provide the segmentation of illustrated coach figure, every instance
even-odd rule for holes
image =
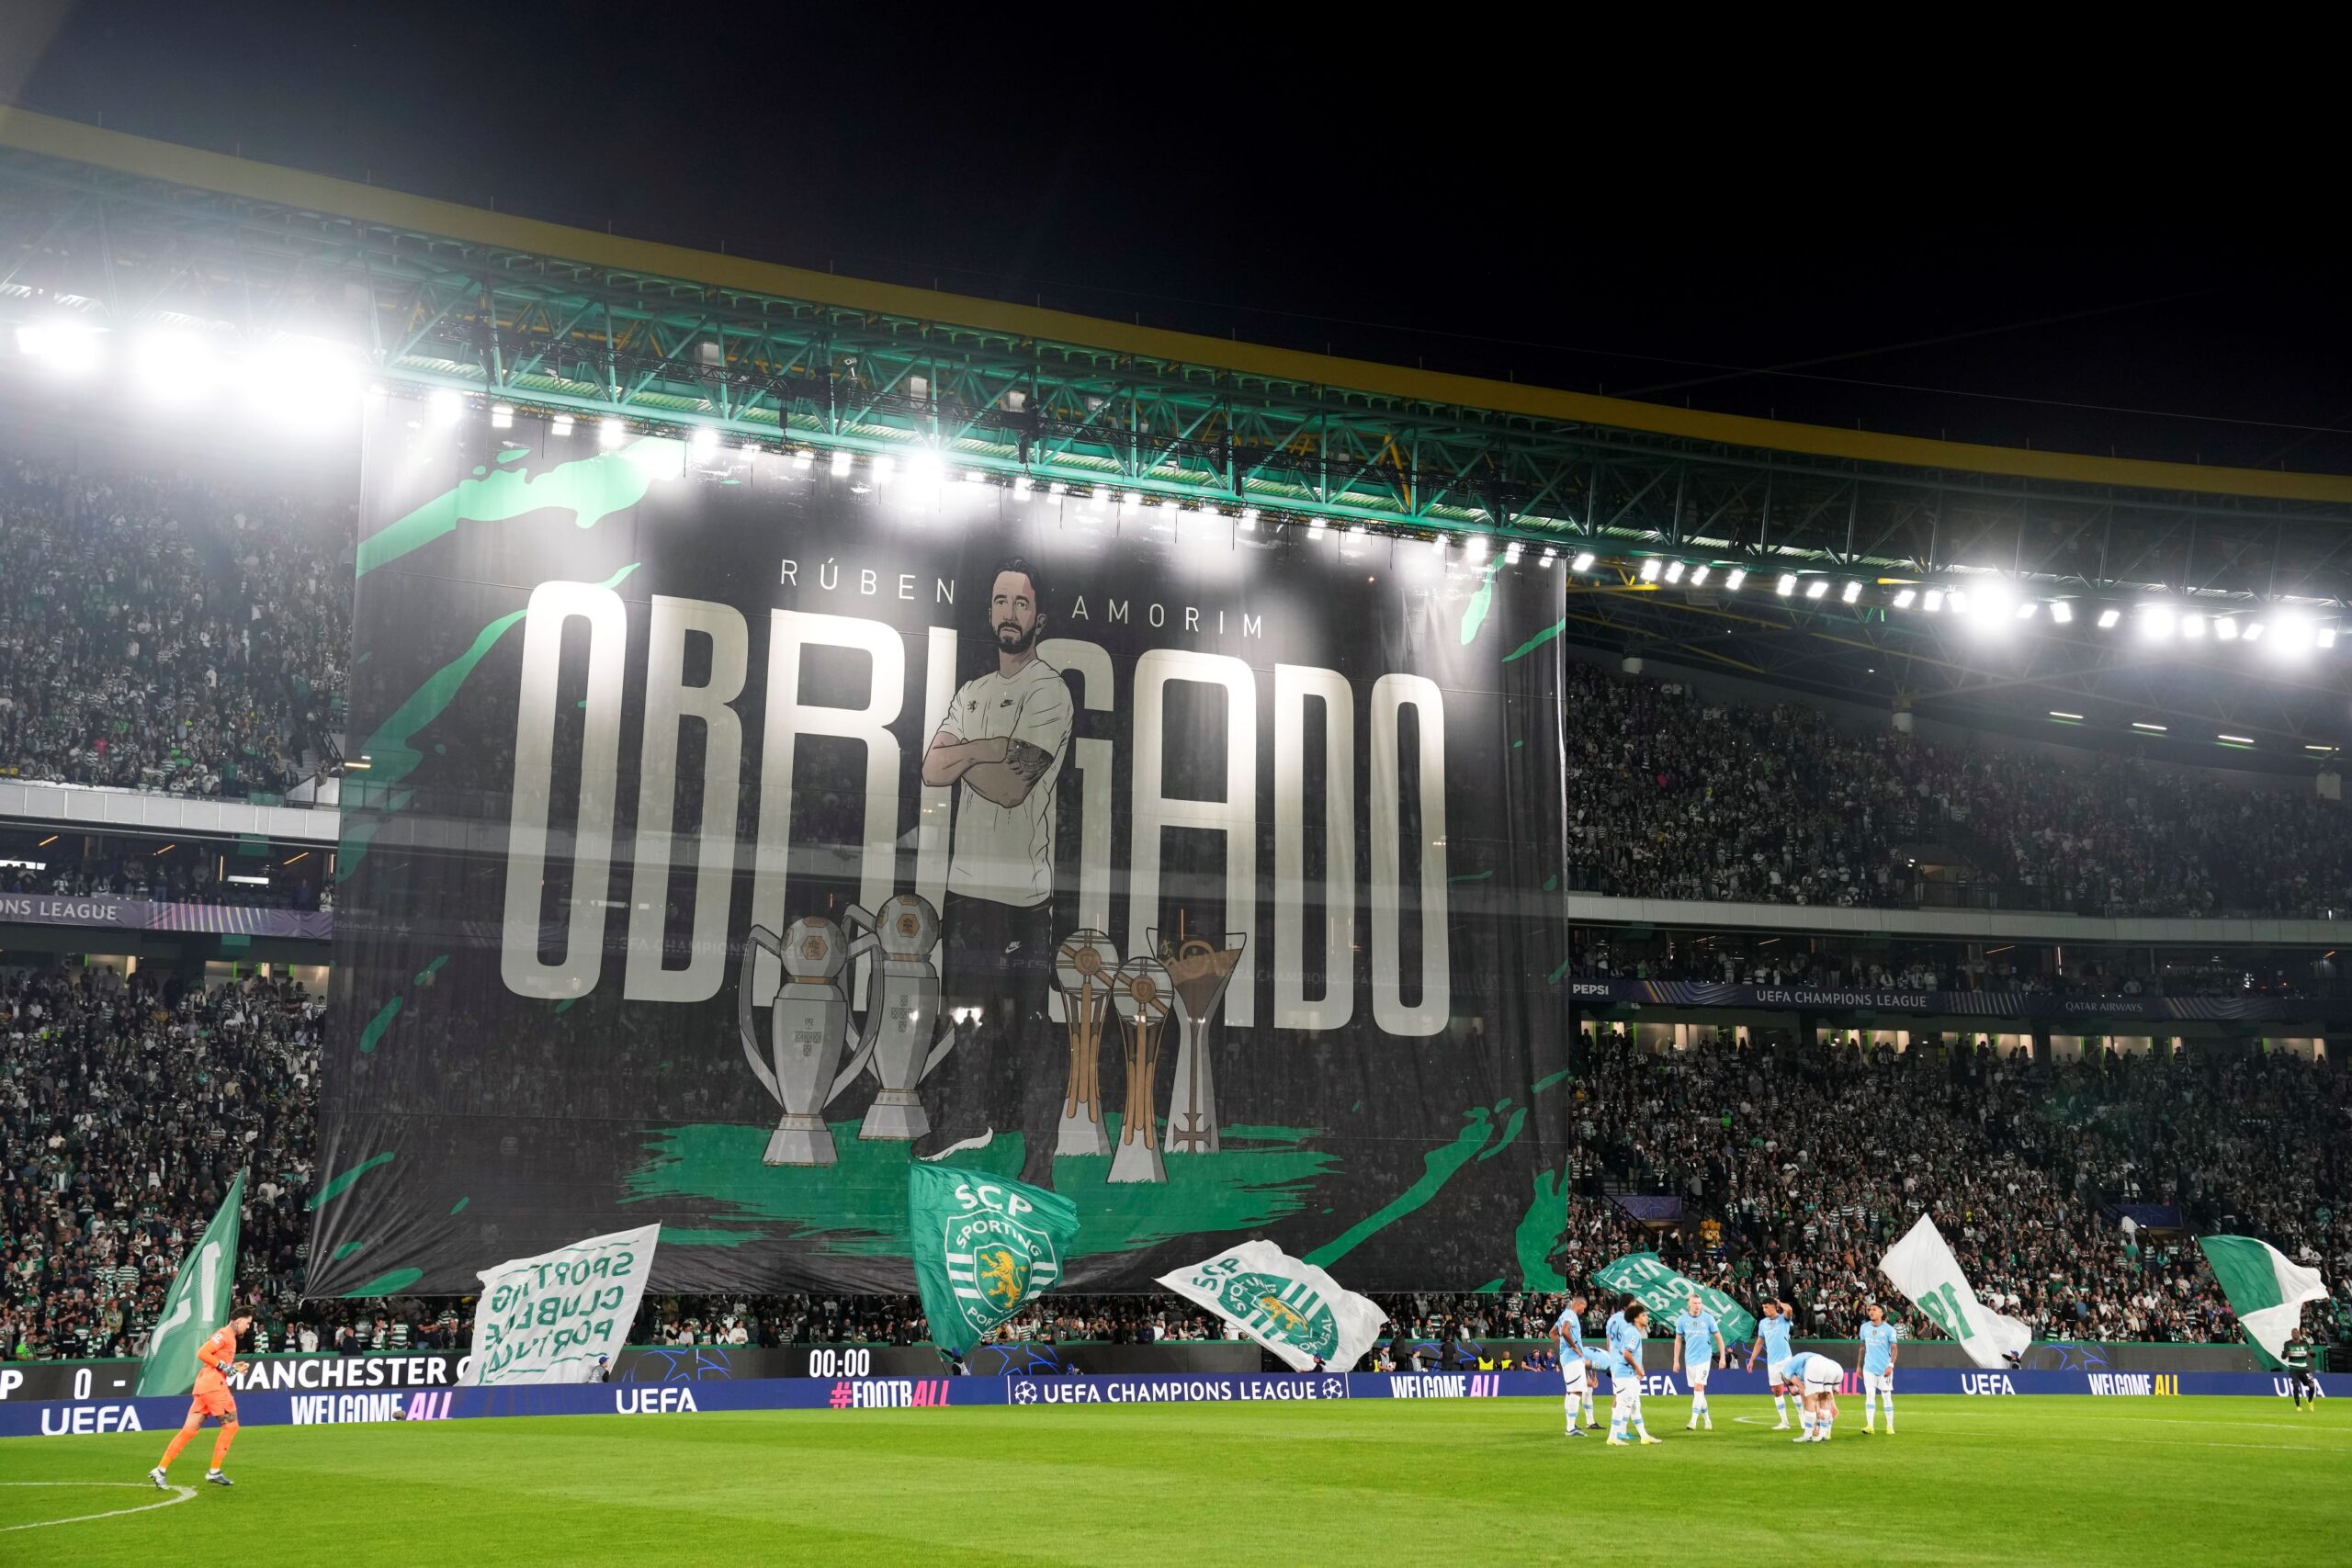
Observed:
[[[922,760],[922,782],[932,787],[957,784],[944,922],[947,948],[943,993],[947,1009],[978,1008],[981,1026],[944,1062],[932,1133],[916,1149],[922,1157],[934,1157],[956,1145],[1017,1130],[1026,1134],[1025,1179],[1042,1183],[1050,1179],[1050,1118],[1043,1115],[1044,1090],[1062,1091],[1046,1007],[1055,950],[1052,928],[1057,785],[1073,725],[1074,705],[1061,674],[1036,651],[1048,622],[1046,586],[1036,568],[1018,557],[1003,562],[993,576],[987,605],[994,653],[993,666],[958,689]],[[1040,1116],[1026,1115],[1030,1097],[1040,1100]]]

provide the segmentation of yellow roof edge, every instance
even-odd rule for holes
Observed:
[[[0,145],[132,175],[410,231],[879,314],[916,319],[1294,382],[1809,457],[2079,484],[2331,504],[2352,504],[2352,476],[2228,468],[1943,441],[1694,410],[1223,340],[984,299],[870,281],[572,228],[141,138],[0,105]]]

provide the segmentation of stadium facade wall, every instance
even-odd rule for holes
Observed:
[[[0,779],[0,819],[16,818],[63,826],[186,836],[237,837],[246,836],[333,847],[338,840],[339,822],[337,812],[193,797],[187,795]]]
[[[2345,921],[2277,917],[2096,917],[2036,911],[1851,908],[1633,897],[1571,891],[1563,897],[1570,923],[1689,926],[1720,930],[1749,929],[1934,939],[1944,941],[2028,941],[2096,944],[2267,946],[2330,946],[2344,941]]]
[[[2058,997],[1992,990],[1954,992],[1892,989],[1750,986],[1703,982],[1605,979],[1568,981],[1571,998],[1585,1007],[1657,1006],[1679,1008],[1891,1012],[2080,1024],[2110,1021],[2152,1021],[2259,1020],[2301,1021],[2352,1019],[2352,999],[2282,999],[2199,997]]]
[[[251,907],[147,901],[102,895],[62,897],[28,894],[0,894],[0,923],[100,928],[117,931],[215,934],[322,942],[333,939],[333,913]]]
[[[899,1409],[969,1405],[1123,1404],[1559,1396],[1561,1381],[1552,1372],[1376,1374],[1123,1374],[1055,1377],[867,1378],[756,1380],[692,1383],[629,1383],[247,1394],[239,1400],[240,1419],[247,1426],[318,1425],[539,1416],[674,1416],[722,1411]],[[2288,1397],[2291,1385],[2282,1375],[2231,1373],[2113,1373],[1942,1371],[1901,1375],[1898,1385],[1905,1395],[2007,1396],[2045,1394],[2142,1397],[2197,1396]],[[175,1429],[186,1414],[186,1400],[175,1397],[97,1401],[49,1401],[0,1404],[0,1438],[93,1435]],[[1710,1393],[1765,1393],[1761,1373],[1723,1372],[1711,1383]],[[1645,1378],[1645,1395],[1671,1398],[1686,1392],[1668,1374]],[[2317,1380],[2327,1397],[2352,1397],[2352,1376],[2330,1374]]]

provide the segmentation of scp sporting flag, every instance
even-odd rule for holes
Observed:
[[[1367,1297],[1344,1290],[1326,1270],[1288,1255],[1270,1241],[1258,1240],[1237,1246],[1191,1267],[1159,1277],[1158,1283],[1216,1314],[1298,1371],[1313,1371],[1318,1358],[1326,1368],[1343,1371],[1352,1368],[1373,1345],[1386,1319]]]
[[[2023,1322],[1988,1309],[1976,1296],[1950,1248],[1928,1215],[1924,1213],[1910,1231],[1889,1250],[1881,1262],[1881,1270],[1897,1289],[1961,1346],[1977,1366],[1991,1370],[2004,1365],[2007,1358],[2021,1356],[2031,1341],[2031,1331]]]
[[[190,1393],[198,1372],[197,1351],[228,1319],[236,1261],[244,1172],[238,1172],[222,1204],[182,1265],[167,1294],[141,1365],[138,1389],[139,1396],[166,1396]]]
[[[2298,1326],[2303,1303],[2326,1299],[2327,1292],[2319,1271],[2295,1264],[2267,1244],[2256,1238],[2233,1235],[2200,1236],[2199,1243],[2247,1337],[2273,1371],[2281,1365],[2286,1343]]]
[[[1605,1290],[1634,1295],[1655,1313],[1668,1318],[1684,1310],[1690,1293],[1698,1293],[1705,1309],[1715,1316],[1726,1344],[1745,1343],[1754,1338],[1758,1327],[1754,1316],[1726,1293],[1694,1280],[1663,1264],[1653,1252],[1627,1254],[1591,1272],[1591,1283]]]
[[[1078,1229],[1077,1209],[1068,1198],[1046,1190],[975,1171],[916,1163],[909,1167],[909,1223],[912,1261],[932,1342],[944,1349],[967,1351],[1029,1302],[1058,1283]]]

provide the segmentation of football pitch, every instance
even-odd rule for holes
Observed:
[[[1684,1433],[1685,1401],[1652,1400],[1653,1449],[1563,1438],[1555,1400],[772,1413],[521,1419],[246,1429],[231,1456],[231,1492],[200,1483],[211,1432],[185,1452],[172,1477],[194,1494],[175,1502],[141,1481],[169,1434],[12,1439],[0,1449],[1,1563],[415,1564],[742,1563],[1052,1565],[1196,1561],[1216,1563],[2308,1563],[2337,1557],[2351,1512],[2352,1411],[2329,1404],[2304,1416],[2281,1400],[1917,1397],[1902,1401],[1900,1436],[1863,1437],[1855,1400],[1828,1446],[1794,1446],[1763,1398],[1720,1398],[1713,1434]]]

